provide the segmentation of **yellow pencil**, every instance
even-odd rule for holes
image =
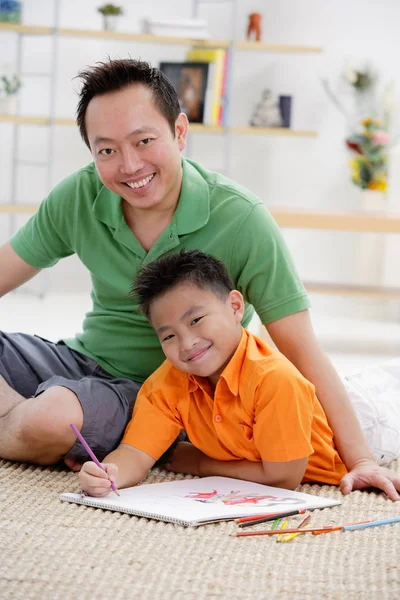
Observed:
[[[288,521],[284,521],[281,526],[280,529],[281,530],[282,530],[286,529],[288,525]],[[277,538],[278,540],[284,537],[283,534],[279,534]]]
[[[283,542],[287,542],[290,541],[302,533],[301,532],[297,533],[288,534],[284,536],[278,536],[277,541]],[[301,529],[308,529],[310,526],[308,524],[311,519],[311,515],[309,515],[305,517],[305,519],[299,524],[298,528]]]
[[[291,541],[291,540],[300,535],[302,535],[303,531],[298,531],[300,532],[285,535],[279,536],[278,535],[277,541],[283,543]],[[310,525],[305,525],[302,530],[306,530],[310,528]]]

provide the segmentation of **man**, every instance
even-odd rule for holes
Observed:
[[[83,323],[83,332],[74,338],[55,345],[31,336],[2,334],[0,353],[0,457],[49,465],[63,458],[69,467],[79,469],[86,456],[68,424],[75,423],[101,459],[120,443],[140,384],[164,359],[155,333],[129,295],[132,279],[142,265],[174,250],[198,248],[221,259],[247,302],[243,325],[248,325],[254,307],[278,348],[314,385],[335,435],[335,442],[350,472],[342,481],[342,492],[372,486],[381,488],[393,499],[398,499],[391,471],[379,467],[371,454],[341,382],[315,339],[308,311],[308,299],[279,232],[262,202],[247,190],[193,162],[180,158],[186,142],[188,123],[179,106],[176,92],[163,74],[146,63],[129,59],[100,63],[80,74],[83,83],[76,117],[81,135],[93,154],[94,163],[72,174],[53,189],[27,224],[0,251],[0,296],[33,277],[40,269],[54,265],[60,258],[76,253],[91,273],[93,308]]]

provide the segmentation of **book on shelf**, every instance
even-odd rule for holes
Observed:
[[[177,92],[182,112],[186,114],[190,123],[204,123],[205,105],[209,65],[208,63],[200,62],[161,62],[159,66],[160,70],[165,74],[172,84]]]
[[[222,48],[212,49],[195,48],[188,51],[186,55],[187,61],[198,62],[203,62],[213,67],[208,70],[207,93],[205,112],[207,120],[203,121],[207,125],[218,126],[223,123],[224,101],[226,94],[228,56],[228,52]]]
[[[119,490],[120,497],[111,492],[106,497],[98,498],[75,493],[64,493],[60,495],[60,500],[97,508],[125,513],[141,517],[169,522],[184,526],[195,526],[248,516],[258,516],[270,513],[283,513],[293,510],[315,510],[341,504],[339,500],[278,488],[241,480],[223,477],[206,477],[185,479],[153,484],[145,484]]]
[[[199,19],[159,19],[145,18],[143,21],[144,32],[147,33],[158,36],[163,36],[182,37],[193,38],[198,40],[203,39],[209,39],[210,35],[207,29],[207,21]]]

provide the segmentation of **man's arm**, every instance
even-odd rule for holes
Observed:
[[[266,325],[267,330],[277,347],[315,387],[317,396],[326,414],[334,435],[336,446],[350,473],[342,479],[341,488],[343,493],[348,493],[355,489],[361,489],[372,486],[382,489],[393,500],[400,500],[396,490],[400,491],[400,482],[393,472],[378,466],[367,443],[346,391],[340,379],[329,360],[320,347],[316,338],[308,311],[305,310],[283,318]]]
[[[210,458],[188,442],[180,442],[174,450],[170,459],[165,466],[169,470],[176,472],[196,475],[201,477],[210,476],[222,476],[235,478],[287,489],[295,489],[301,482],[308,464],[308,457],[285,462],[255,462],[244,460],[222,461]]]
[[[25,262],[13,249],[9,241],[5,245],[0,248],[0,297],[18,287],[39,273],[40,269],[32,266]]]
[[[90,495],[100,497],[107,495],[110,491],[111,487],[111,481],[115,484],[117,488],[123,488],[132,486],[141,481],[154,464],[155,460],[146,453],[134,447],[122,443],[121,445],[108,455],[107,455],[102,463],[105,472],[92,461],[86,462],[79,473],[79,479],[83,490]]]

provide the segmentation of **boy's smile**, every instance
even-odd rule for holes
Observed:
[[[223,370],[238,346],[241,336],[241,322],[243,315],[243,299],[240,293],[234,289],[224,299],[210,289],[202,289],[187,282],[178,285],[153,300],[150,309],[151,322],[159,338],[165,355],[174,366],[181,371],[208,378],[211,384],[215,386]]]

